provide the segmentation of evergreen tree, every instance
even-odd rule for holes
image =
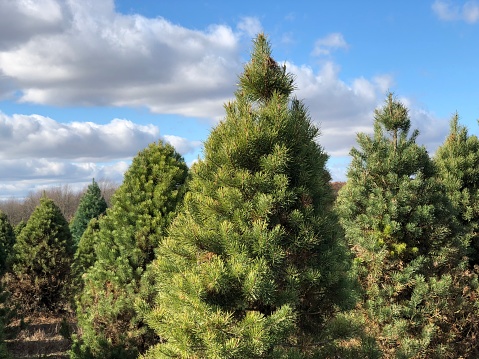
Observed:
[[[359,134],[357,139],[359,148],[351,151],[352,161],[348,171],[348,181],[340,191],[338,201],[338,212],[348,240],[355,255],[355,268],[364,291],[363,303],[354,313],[362,319],[372,337],[376,337],[385,358],[431,358],[474,357],[463,344],[469,342],[477,333],[476,322],[469,319],[477,315],[473,298],[477,293],[477,277],[464,271],[465,262],[463,258],[467,244],[455,220],[455,213],[436,178],[436,170],[425,148],[416,144],[417,130],[409,136],[410,122],[407,109],[390,94],[384,106],[375,112],[374,135]]]
[[[90,183],[84,195],[81,197],[80,202],[70,225],[70,228],[74,242],[77,244],[91,219],[97,218],[107,210],[107,204],[101,193],[100,188],[93,178],[91,185]]]
[[[467,129],[459,124],[459,118],[457,114],[451,119],[450,132],[445,142],[437,151],[435,155],[435,162],[439,171],[439,177],[446,188],[448,196],[458,212],[460,224],[470,232],[471,238],[471,251],[470,256],[472,265],[479,264],[479,236],[478,232],[479,222],[479,139],[474,135],[469,135]]]
[[[60,210],[51,199],[43,197],[19,235],[14,245],[13,269],[14,281],[9,282],[14,296],[24,309],[31,308],[44,308],[48,310],[60,309],[63,289],[69,277],[71,263],[73,256],[73,244],[68,224]]]
[[[150,307],[149,299],[136,304],[162,341],[145,353],[144,358],[308,358],[322,351],[324,325],[339,308],[353,303],[346,274],[349,262],[346,250],[341,240],[342,231],[332,210],[333,194],[329,184],[330,176],[325,167],[327,156],[317,142],[318,130],[312,123],[302,102],[291,96],[294,87],[293,76],[271,58],[270,46],[264,35],[259,35],[254,42],[252,57],[240,78],[235,101],[226,104],[226,118],[212,132],[205,144],[204,159],[195,164],[183,209],[170,228],[169,235],[158,248],[157,257],[149,268],[149,284],[155,286],[157,292]]]
[[[8,350],[7,345],[5,340],[7,339],[6,333],[5,329],[11,317],[12,312],[11,311],[7,304],[8,299],[9,295],[4,289],[3,284],[0,284],[0,359],[7,359],[12,358]]]
[[[84,268],[90,267],[84,275],[83,291],[80,296],[77,305],[78,323],[83,336],[77,339],[73,347],[72,358],[134,358],[148,346],[151,334],[134,311],[134,303],[138,295],[141,277],[147,265],[154,257],[154,251],[176,212],[177,205],[182,201],[188,169],[184,161],[172,146],[159,142],[150,145],[136,156],[125,176],[123,183],[114,194],[112,205],[97,223],[93,222],[80,241],[78,256],[79,262]]]
[[[26,225],[26,222],[23,220],[21,220],[18,224],[14,226],[14,231],[15,237],[19,237],[18,236],[23,229]]]
[[[0,278],[8,268],[10,263],[10,259],[12,255],[13,246],[15,242],[15,236],[14,231],[5,213],[0,210]],[[2,284],[0,284],[0,358],[10,358],[6,345],[5,328],[10,318],[11,312],[7,304],[8,294],[4,289]]]
[[[78,243],[75,253],[72,268],[72,276],[74,280],[74,292],[79,293],[83,287],[82,275],[96,262],[95,244],[97,239],[97,233],[100,227],[99,228],[100,219],[92,218]]]
[[[9,265],[10,260],[12,256],[12,252],[15,241],[15,234],[13,228],[10,223],[8,219],[7,215],[0,210],[0,275],[3,275]]]

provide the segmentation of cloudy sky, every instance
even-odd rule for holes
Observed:
[[[120,182],[133,156],[152,142],[162,140],[173,144],[189,164],[201,155],[202,145],[213,126],[224,117],[223,104],[233,97],[238,76],[249,57],[252,39],[260,30],[267,34],[272,45],[274,58],[295,74],[297,87],[296,95],[306,102],[313,120],[321,129],[320,141],[330,156],[329,167],[334,180],[344,180],[349,160],[348,155],[358,132],[372,132],[373,109],[384,102],[386,91],[391,91],[409,107],[413,126],[421,131],[419,139],[432,153],[447,135],[449,119],[456,111],[471,133],[477,134],[479,107],[479,70],[477,63],[479,48],[479,1],[413,0],[396,1],[354,0],[288,2],[279,0],[226,2],[218,0],[163,1],[146,0],[0,0],[0,198],[20,197],[45,187],[68,184],[80,189],[94,178]]]

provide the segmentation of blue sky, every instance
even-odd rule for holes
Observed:
[[[190,164],[201,155],[202,145],[211,130],[224,116],[223,104],[233,97],[237,78],[249,56],[252,38],[262,30],[271,42],[274,58],[296,76],[297,96],[307,104],[313,121],[320,127],[322,135],[319,140],[330,156],[328,164],[334,180],[344,180],[349,161],[348,152],[355,144],[356,132],[372,132],[373,110],[382,104],[389,90],[408,106],[413,126],[420,130],[419,142],[427,147],[432,155],[448,133],[450,117],[456,112],[472,134],[478,134],[479,95],[478,80],[479,1],[414,0],[394,1],[353,0],[333,1],[249,1],[227,2],[216,0],[175,1],[139,0],[0,0],[0,198],[20,197],[49,186],[67,185],[80,190],[94,178],[119,182],[133,157],[150,143],[160,139],[172,143]]]

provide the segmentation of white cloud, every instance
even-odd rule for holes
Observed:
[[[240,42],[247,36],[247,41],[263,28],[257,18],[242,18],[235,31],[226,26],[216,25],[201,31],[178,26],[162,18],[148,18],[138,15],[124,15],[117,13],[112,0],[72,0],[0,1],[0,98],[18,93],[20,101],[49,105],[76,106],[93,105],[146,107],[156,113],[185,115],[191,117],[224,118],[223,104],[234,94],[238,74],[242,71]],[[0,182],[4,188],[22,188],[78,181],[89,182],[92,177],[120,179],[132,156],[152,142],[162,139],[172,144],[183,154],[195,152],[201,146],[201,142],[188,140],[174,135],[162,134],[157,126],[136,124],[124,119],[115,119],[104,125],[87,122],[60,123],[52,119],[38,115],[20,115],[8,116],[0,113]],[[334,62],[326,62],[317,70],[309,66],[287,63],[287,68],[296,75],[297,96],[305,101],[314,122],[319,125],[322,134],[319,141],[333,157],[346,156],[355,142],[357,132],[372,132],[373,110],[383,102],[385,93],[393,84],[393,78],[386,74],[371,78],[359,77],[347,83],[340,79],[340,69]],[[436,143],[444,129],[436,125],[434,116],[426,111],[412,111],[411,115],[431,143]],[[337,49],[347,49],[348,45],[341,33],[333,33],[316,41],[313,54],[326,55]],[[451,9],[436,2],[445,15]],[[334,173],[342,173],[339,167]]]
[[[184,138],[178,136],[172,135],[166,135],[162,137],[166,140],[164,141],[170,144],[180,153],[189,153],[193,152],[197,149],[202,146],[202,142],[200,141],[190,141]]]
[[[341,33],[332,33],[320,39],[316,40],[314,48],[312,53],[316,56],[325,55],[329,55],[333,50],[340,49],[347,49],[348,45]]]
[[[39,0],[35,1],[27,0],[4,0],[0,2],[0,50],[6,49],[19,43],[27,41],[35,37],[47,34],[51,34],[62,30],[63,23],[62,18],[62,12],[60,3],[54,0]]]
[[[432,5],[432,9],[435,14],[442,20],[449,21],[464,21],[468,23],[475,23],[479,21],[479,3],[476,1],[467,1],[461,6],[455,2],[439,0],[436,0]]]
[[[43,158],[39,159],[30,158],[22,161],[14,160],[0,160],[0,166],[2,173],[0,187],[0,200],[15,197],[19,198],[24,197],[30,192],[34,192],[40,190],[50,187],[61,186],[67,184],[76,190],[80,190],[86,185],[90,183],[92,178],[101,179],[107,179],[115,183],[122,183],[123,176],[129,165],[129,161],[119,161],[107,163],[81,162],[57,161]]]
[[[321,134],[319,141],[333,160],[343,158],[348,155],[352,147],[356,145],[356,137],[358,132],[373,133],[374,109],[383,105],[388,91],[393,91],[393,78],[387,74],[376,76],[370,79],[362,77],[357,78],[348,84],[340,79],[340,68],[332,62],[326,62],[316,73],[310,66],[297,66],[287,62],[288,70],[295,74],[297,87],[297,97],[303,100],[308,108],[312,120],[320,129]],[[410,110],[412,128],[420,131],[418,144],[424,144],[432,154],[443,141],[448,132],[449,126],[447,120],[439,119],[432,113],[412,101],[405,98],[400,99]],[[332,167],[335,178],[344,179],[344,171],[337,167]]]
[[[16,115],[10,116],[0,113],[0,178],[2,197],[22,196],[26,194],[25,188],[32,190],[52,185],[75,184],[81,188],[93,178],[107,178],[118,183],[122,182],[122,177],[133,157],[150,143],[161,140],[172,144],[180,154],[185,155],[196,151],[202,146],[201,142],[188,140],[179,136],[161,135],[158,127],[153,125],[139,125],[123,119],[115,119],[104,125],[87,122],[60,123],[50,118],[37,115]]]
[[[37,115],[18,115],[8,116],[0,112],[0,160],[11,160],[29,158],[48,158],[52,159],[87,160],[116,160],[124,158],[130,158],[150,143],[162,139],[173,144],[181,154],[190,153],[202,145],[196,141],[192,142],[178,136],[160,135],[159,127],[152,125],[140,125],[124,119],[114,119],[106,124],[102,125],[91,122],[84,122],[60,123],[50,118]]]
[[[263,29],[261,23],[259,19],[254,17],[243,17],[237,26],[238,30],[244,33],[250,37],[250,38],[254,38],[257,34],[263,32]]]
[[[424,145],[430,154],[433,155],[439,146],[443,144],[449,132],[449,123],[450,119],[439,118],[429,111],[415,104],[410,100],[401,99],[402,102],[408,107],[411,120],[411,128],[419,130],[420,134],[417,141],[420,145]]]
[[[193,113],[198,117],[217,117],[223,110],[222,104],[229,98],[224,95],[233,93],[237,75],[241,70],[239,51],[240,36],[226,26],[214,25],[203,31],[189,29],[173,24],[162,18],[148,18],[138,15],[123,15],[115,12],[113,2],[105,0],[87,1],[68,1],[40,0],[48,9],[43,14],[47,19],[36,17],[33,10],[26,15],[19,10],[14,15],[25,23],[33,19],[39,26],[21,27],[22,31],[12,30],[12,36],[0,32],[0,72],[2,79],[15,85],[20,94],[19,101],[31,103],[53,105],[143,106],[155,112],[189,115]],[[0,6],[0,25],[10,20],[10,12],[1,10],[21,9],[25,12],[28,4],[33,3],[25,0],[13,6],[10,1]],[[259,21],[253,18],[244,18],[240,26],[256,32],[260,27]],[[3,93],[13,93],[11,87]]]
[[[304,100],[309,109],[312,120],[319,126],[322,134],[319,141],[331,156],[346,156],[355,142],[357,132],[371,132],[372,128],[374,109],[383,102],[387,89],[392,85],[392,78],[386,75],[371,79],[359,78],[348,84],[339,79],[339,67],[331,62],[326,62],[316,73],[310,66],[297,66],[287,62],[288,70],[295,74],[297,87],[297,97]]]

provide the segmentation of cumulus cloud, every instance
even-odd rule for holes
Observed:
[[[385,75],[376,77],[372,79],[358,78],[348,85],[339,78],[339,67],[331,62],[326,62],[316,73],[310,66],[297,66],[287,62],[288,69],[295,74],[297,88],[297,97],[303,99],[309,110],[312,120],[320,127],[321,133],[320,141],[331,156],[346,156],[355,142],[357,132],[370,132],[372,128],[372,121],[374,109],[383,101],[386,92],[392,85],[392,77]]]
[[[263,29],[261,23],[258,18],[254,17],[243,17],[237,26],[238,30],[246,34],[250,37],[253,38],[259,33],[263,32]]]
[[[60,123],[50,118],[38,115],[16,115],[10,116],[0,113],[0,160],[15,160],[33,157],[40,158],[79,160],[83,161],[88,160],[98,161],[103,160],[116,160],[131,157],[151,143],[161,139],[172,144],[183,155],[195,150],[202,144],[197,141],[190,141],[181,137],[168,135],[160,136],[159,128],[153,124],[144,125],[136,124],[126,119],[114,119],[108,123],[103,125],[90,122],[82,122]]]
[[[442,20],[449,21],[464,21],[468,23],[475,23],[479,21],[479,3],[476,1],[466,1],[462,6],[450,1],[436,0],[432,5],[432,9],[435,14]]]
[[[423,144],[431,155],[434,155],[438,147],[443,144],[449,132],[449,126],[450,118],[439,118],[433,113],[422,107],[413,100],[404,97],[398,98],[409,110],[409,114],[411,121],[411,129],[419,129],[418,143],[422,145]]]
[[[105,125],[100,125],[90,122],[74,122],[67,124],[59,123],[52,119],[38,115],[15,115],[11,117],[0,113],[0,159],[21,159],[32,156],[43,158],[72,159],[97,159],[110,160],[116,158],[130,157],[137,151],[159,138],[159,129],[153,125],[138,125],[126,120],[115,119]]]
[[[0,159],[0,166],[2,173],[0,187],[0,200],[15,197],[20,198],[26,196],[29,192],[33,192],[54,186],[59,186],[68,184],[73,190],[80,190],[90,183],[92,178],[101,179],[107,179],[114,183],[121,183],[125,172],[129,168],[130,161],[115,161],[107,163],[61,161],[42,158],[38,159],[34,158],[29,158],[22,161],[14,160],[6,160]]]
[[[37,36],[54,33],[62,30],[63,23],[61,5],[56,0],[39,0],[35,1],[27,0],[5,0],[0,2],[0,50],[8,49],[10,47],[29,40]]]
[[[320,128],[321,135],[319,141],[331,157],[330,163],[341,163],[341,166],[332,165],[333,178],[344,178],[345,172],[344,160],[348,155],[352,147],[356,145],[356,137],[359,132],[373,134],[374,110],[384,104],[387,92],[393,90],[394,82],[393,77],[387,74],[379,75],[369,79],[362,77],[356,78],[350,84],[340,80],[340,68],[332,62],[326,62],[322,67],[315,71],[309,66],[297,66],[287,62],[288,70],[294,73],[298,89],[296,96],[304,101],[309,110],[312,121]],[[417,129],[421,132],[417,142],[425,145],[430,153],[434,153],[438,146],[443,143],[449,129],[449,120],[440,119],[432,113],[413,101],[404,97],[399,99],[408,107],[413,129]]]
[[[189,29],[173,24],[162,18],[148,18],[138,15],[125,15],[115,12],[113,1],[103,0],[77,2],[73,1],[42,0],[36,5],[26,1],[3,1],[0,10],[0,24],[10,21],[19,22],[20,33],[13,26],[14,37],[0,31],[0,72],[4,79],[14,83],[21,94],[18,100],[29,103],[55,105],[142,106],[156,112],[211,117],[219,115],[223,110],[222,105],[233,91],[237,73],[241,71],[239,52],[239,35],[226,26],[214,25],[203,31]],[[255,31],[260,27],[259,21],[246,17],[239,25]],[[31,22],[31,26],[22,27],[21,22]],[[36,10],[41,6],[46,6],[40,11]]]
[[[70,106],[120,106],[145,107],[157,113],[216,119],[224,117],[223,104],[233,96],[238,74],[242,72],[241,43],[247,37],[247,41],[263,28],[258,18],[242,18],[235,30],[223,25],[213,25],[203,30],[192,30],[172,23],[165,19],[116,13],[113,0],[89,0],[81,1],[39,0],[35,2],[27,0],[0,0],[0,97],[17,96],[17,100],[36,104]],[[53,119],[37,115],[7,115],[0,113],[0,180],[2,193],[10,188],[21,190],[30,186],[41,186],[51,183],[89,182],[92,177],[120,180],[131,158],[149,143],[161,139],[174,145],[181,154],[193,153],[201,147],[201,143],[169,134],[162,134],[157,126],[136,124],[124,119],[115,119],[104,125],[87,122],[59,123]],[[347,83],[340,79],[340,69],[334,62],[325,62],[319,69],[287,62],[287,68],[296,75],[297,95],[309,108],[312,120],[319,125],[322,134],[319,141],[333,158],[345,158],[354,144],[357,132],[372,132],[373,110],[382,104],[386,91],[393,86],[393,78],[387,74],[369,78],[359,77]],[[434,116],[424,110],[411,110],[411,116],[429,143],[442,143],[443,128],[436,125]],[[319,56],[328,55],[334,50],[349,48],[341,33],[333,33],[316,41],[312,54]],[[334,173],[344,173],[342,164],[334,168]],[[454,7],[445,7],[445,15]]]
[[[325,55],[329,55],[333,50],[340,49],[347,49],[348,45],[341,33],[331,33],[324,37],[316,40],[314,48],[312,53],[316,56]]]
[[[50,184],[85,184],[93,178],[107,178],[119,183],[132,158],[150,143],[161,140],[172,144],[180,154],[184,155],[197,151],[201,146],[201,142],[188,140],[179,136],[161,135],[158,127],[154,125],[140,125],[124,119],[115,119],[104,125],[87,122],[60,123],[50,118],[38,115],[16,115],[10,116],[0,113],[0,181],[3,187],[1,192],[13,195],[24,192],[23,188],[30,184],[30,189],[44,187]]]
[[[180,153],[190,153],[201,147],[202,143],[201,141],[191,141],[181,137],[173,135],[167,135],[163,136],[164,140],[166,140],[164,141],[170,144]]]

